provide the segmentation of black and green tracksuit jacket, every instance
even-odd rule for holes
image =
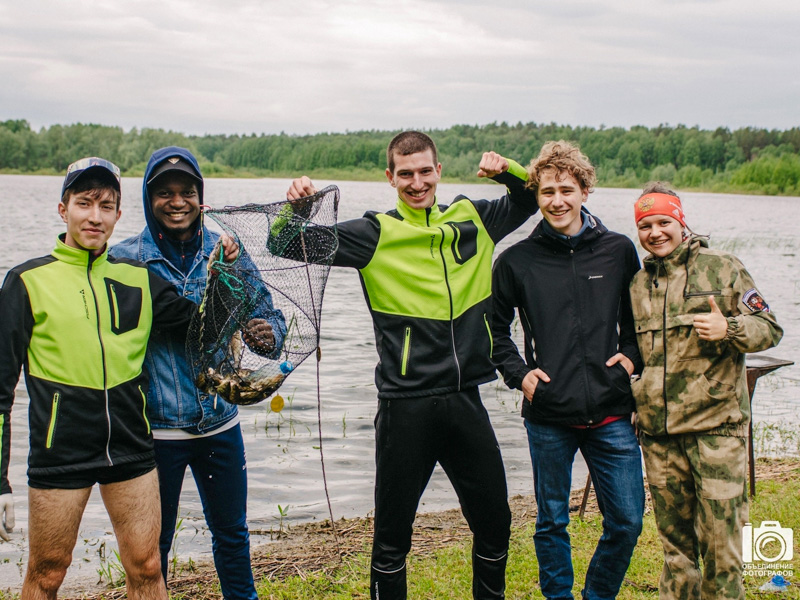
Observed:
[[[186,330],[197,305],[181,297],[170,284],[149,272],[145,266],[134,261],[109,259],[106,252],[94,258],[89,252],[67,246],[61,238],[51,255],[27,261],[8,272],[0,294],[0,431],[2,450],[0,457],[0,493],[9,493],[8,466],[10,451],[10,413],[21,368],[24,367],[29,403],[30,452],[28,473],[37,477],[147,460],[153,456],[152,436],[145,412],[147,378],[142,368],[151,326]]]
[[[411,398],[463,390],[497,378],[491,361],[492,345],[490,326],[492,257],[496,243],[523,223],[538,209],[534,191],[524,188],[528,173],[518,164],[510,161],[510,170],[494,178],[507,187],[508,193],[498,200],[472,200],[459,195],[450,206],[435,203],[427,209],[411,209],[399,197],[395,209],[386,213],[367,212],[363,217],[336,225],[339,243],[332,265],[358,268],[365,298],[372,317],[379,359],[374,376],[379,398]],[[302,230],[306,248],[313,248],[315,232],[320,228],[310,227]],[[300,260],[300,256],[284,249],[282,255]],[[285,231],[273,227],[273,234],[285,236]]]

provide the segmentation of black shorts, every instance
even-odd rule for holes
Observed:
[[[101,467],[53,475],[53,474],[32,477],[29,473],[28,482],[29,487],[39,489],[80,489],[90,487],[97,483],[101,485],[127,481],[146,474],[156,468],[154,457],[146,460],[118,465]]]

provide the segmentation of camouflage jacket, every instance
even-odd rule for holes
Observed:
[[[644,268],[635,275],[631,283],[631,299],[640,351],[645,365],[641,378],[634,382],[632,388],[636,402],[638,426],[641,431],[653,436],[694,432],[706,432],[724,435],[745,436],[750,419],[750,404],[746,382],[745,353],[764,350],[777,344],[784,334],[742,263],[731,254],[708,249],[706,239],[691,237],[662,260],[650,255],[644,261]],[[693,326],[693,316],[710,312],[708,297],[712,295],[728,323],[727,336],[721,341],[704,341],[699,338]]]

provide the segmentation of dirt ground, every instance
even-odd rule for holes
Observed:
[[[292,526],[278,541],[252,548],[251,552],[254,575],[257,581],[262,578],[282,578],[296,575],[303,578],[312,573],[331,573],[347,557],[370,549],[372,532],[372,517],[336,520],[335,533],[329,521]],[[421,556],[432,553],[443,546],[469,537],[470,531],[459,509],[421,514],[416,517],[411,554]],[[180,593],[199,600],[218,600],[222,596],[213,592],[216,576],[213,564],[194,564],[194,570],[170,581],[170,593]],[[796,476],[796,471],[800,466],[800,460],[759,460],[756,465],[757,479],[783,481]],[[518,496],[509,499],[512,515],[512,527],[534,522],[536,514],[536,505],[533,496]],[[124,588],[79,597],[84,600],[115,600],[125,598]],[[570,512],[579,513],[584,493],[583,489],[572,492]],[[598,513],[593,490],[588,497],[585,509],[586,514]]]

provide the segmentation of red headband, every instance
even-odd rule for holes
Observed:
[[[685,218],[680,199],[673,195],[661,193],[651,193],[641,196],[635,203],[634,207],[636,224],[645,216],[656,215],[665,215],[673,218],[680,222],[682,226],[686,227]]]

